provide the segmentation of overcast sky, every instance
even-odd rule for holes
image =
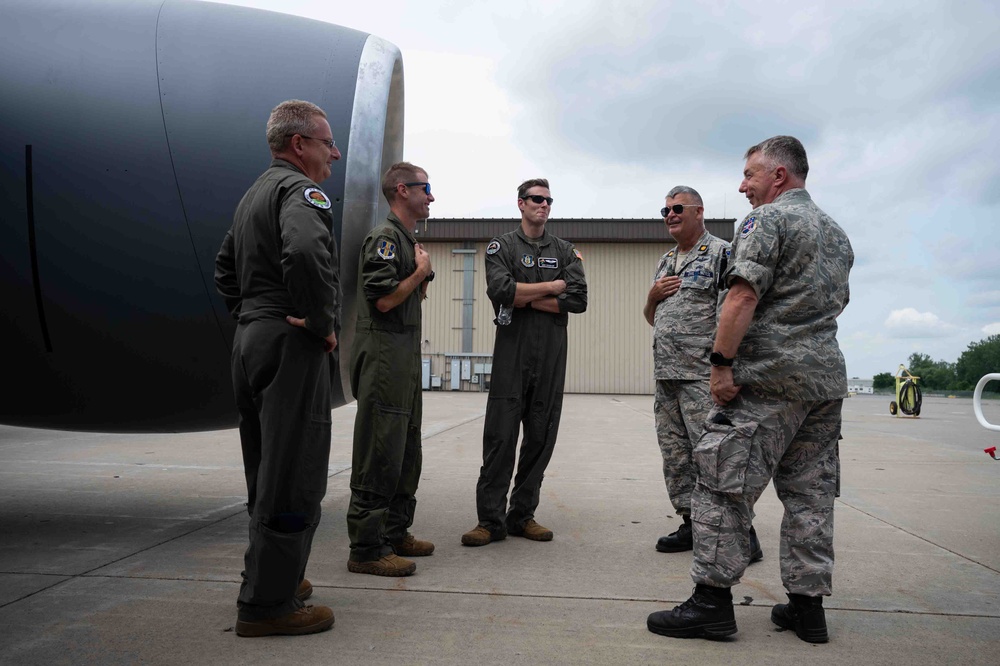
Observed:
[[[926,0],[922,2],[613,2],[592,0],[507,2],[433,1],[231,0],[235,4],[315,18],[378,35],[401,49],[405,72],[405,158],[427,168],[437,197],[431,217],[517,216],[515,186],[525,178],[549,177],[554,198],[553,217],[657,217],[665,192],[678,183],[694,187],[705,197],[706,217],[744,217],[751,208],[739,191],[745,148],[778,133],[801,138],[811,162],[807,186],[815,201],[845,228],[856,251],[849,306],[841,316],[839,338],[851,377],[893,372],[914,350],[953,363],[970,343],[1000,332],[1000,3]]]

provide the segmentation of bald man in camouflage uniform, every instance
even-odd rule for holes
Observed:
[[[730,587],[738,583],[750,559],[749,531],[752,507],[771,478],[785,511],[781,527],[780,570],[790,602],[773,607],[771,621],[807,642],[820,643],[829,640],[821,598],[832,593],[834,507],[839,468],[838,451],[842,402],[847,393],[845,363],[836,338],[836,319],[849,300],[848,275],[855,259],[849,240],[838,224],[814,204],[804,187],[808,168],[805,150],[796,138],[779,135],[749,149],[741,188],[755,209],[741,223],[725,278],[730,289],[720,314],[712,360],[711,391],[716,404],[694,453],[699,476],[692,498],[695,592],[689,600],[671,610],[652,613],[646,623],[652,632],[674,637],[721,637],[737,632]]]
[[[682,552],[693,548],[690,512],[690,502],[696,476],[692,455],[693,446],[700,436],[712,402],[709,390],[709,354],[712,348],[719,296],[725,292],[720,279],[728,261],[730,244],[712,235],[705,230],[703,201],[698,191],[686,186],[670,189],[661,212],[666,228],[678,245],[660,257],[643,312],[648,323],[654,327],[654,377],[656,381],[654,408],[657,436],[663,462],[663,473],[670,501],[683,522],[676,531],[657,540],[656,550],[660,552]],[[762,557],[759,546],[755,542],[754,562]]]

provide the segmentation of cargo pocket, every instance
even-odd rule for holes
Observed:
[[[714,505],[700,506],[692,502],[691,513],[692,522],[707,526],[707,528],[701,529],[696,528],[699,538],[694,538],[694,562],[716,563],[719,548],[720,528],[722,521],[722,508]]]
[[[752,440],[758,424],[754,423],[722,424],[709,420],[705,425],[705,431],[693,450],[693,457],[699,473],[698,481],[711,491],[730,494],[742,494],[744,490]]]

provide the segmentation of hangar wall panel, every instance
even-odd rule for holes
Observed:
[[[581,315],[572,315],[569,324],[566,393],[652,394],[652,331],[641,314],[657,260],[672,244],[665,242],[661,244],[641,243],[578,243],[577,247],[583,255],[589,294],[588,311]],[[442,386],[447,389],[451,355],[466,354],[488,356],[492,354],[494,334],[493,311],[486,294],[484,267],[485,243],[448,243],[426,242],[435,273],[423,311],[422,352],[432,363],[431,374],[443,378]],[[472,283],[471,348],[463,350],[463,295],[467,278],[466,256],[472,256]],[[485,385],[464,383],[465,390],[478,390]],[[475,249],[475,255],[453,252]]]

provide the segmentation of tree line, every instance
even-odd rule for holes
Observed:
[[[977,342],[970,343],[966,351],[961,354],[957,362],[935,361],[928,355],[919,353],[911,354],[906,365],[911,374],[920,378],[919,383],[924,389],[948,391],[973,390],[981,377],[987,374],[1000,372],[1000,333]],[[895,373],[885,372],[874,375],[872,388],[877,389],[884,388],[895,389]],[[996,390],[997,383],[991,383],[988,388]]]

